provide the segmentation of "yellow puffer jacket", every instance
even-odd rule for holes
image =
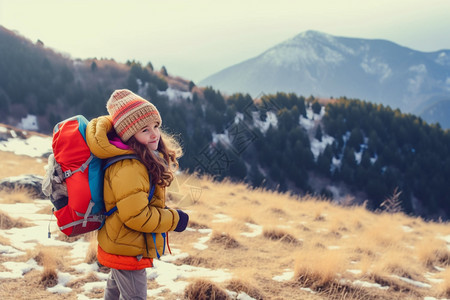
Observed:
[[[165,189],[157,185],[154,194],[149,204],[148,198],[150,189],[150,181],[146,167],[139,161],[135,159],[126,159],[116,162],[105,171],[104,184],[104,197],[106,212],[117,206],[117,210],[111,216],[107,217],[104,225],[98,232],[98,244],[105,252],[116,255],[135,256],[140,256],[153,258],[157,257],[155,246],[161,256],[164,248],[164,233],[175,229],[179,220],[179,216],[176,210],[165,208]],[[107,133],[114,129],[111,120],[107,115],[89,121],[86,132],[86,140],[93,154],[100,158],[105,159],[119,155],[132,154],[132,150],[123,150],[110,143]],[[156,233],[155,237],[151,233]]]

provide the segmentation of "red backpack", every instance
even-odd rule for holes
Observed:
[[[86,142],[86,129],[88,122],[85,117],[78,115],[56,124],[53,131],[52,147],[53,151],[48,160],[47,172],[43,182],[43,191],[45,195],[49,196],[54,206],[53,211],[60,230],[68,236],[74,236],[98,229],[102,226],[104,220],[103,183],[103,177],[102,160],[92,154]]]
[[[105,160],[99,158],[92,154],[86,142],[86,130],[88,122],[85,117],[78,115],[57,123],[53,131],[52,147],[53,153],[49,156],[46,174],[42,183],[42,189],[44,194],[49,197],[54,206],[52,210],[56,218],[59,229],[68,236],[74,236],[100,229],[103,225],[105,218],[112,214],[117,208],[116,206],[106,213],[103,198],[103,188],[104,172],[106,168],[118,161],[125,159],[139,159],[136,155],[132,154],[115,156]],[[148,197],[149,202],[153,196],[155,186],[153,185]]]

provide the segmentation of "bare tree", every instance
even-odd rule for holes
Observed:
[[[393,192],[392,196],[391,196],[387,198],[380,204],[380,208],[384,211],[390,213],[397,213],[402,211],[400,196],[402,192],[398,190],[398,187],[396,187]]]

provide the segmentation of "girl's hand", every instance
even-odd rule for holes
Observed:
[[[179,232],[181,232],[185,230],[187,226],[189,220],[189,216],[184,212],[181,210],[177,210],[177,211],[179,215],[179,221],[174,231]]]

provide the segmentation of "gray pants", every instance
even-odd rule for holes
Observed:
[[[131,271],[123,270],[111,269],[110,273],[105,290],[104,299],[107,300],[140,300],[147,299],[147,282],[146,269],[136,270]]]

